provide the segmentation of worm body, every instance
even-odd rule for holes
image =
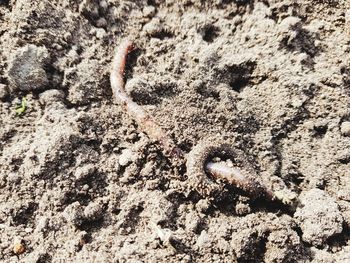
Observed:
[[[121,103],[124,108],[131,116],[137,123],[142,131],[146,132],[149,137],[154,140],[160,142],[164,149],[166,153],[173,157],[180,159],[183,157],[182,151],[177,147],[173,141],[152,117],[140,106],[131,99],[125,91],[124,84],[124,73],[127,56],[133,48],[132,42],[128,40],[124,40],[119,46],[116,51],[113,61],[110,75],[110,79],[111,85],[115,98]]]
[[[225,164],[221,163],[208,162],[205,167],[206,169],[215,179],[223,181],[239,188],[246,192],[250,196],[255,198],[260,197],[264,197],[267,199],[271,200],[275,199],[274,195],[271,191],[266,188],[254,178],[251,175],[243,174],[242,170],[234,167],[229,167]]]
[[[230,145],[216,141],[212,142],[208,141],[202,141],[197,144],[187,156],[187,169],[190,184],[200,192],[204,196],[218,196],[224,189],[225,184],[229,184],[242,190],[248,194],[251,198],[255,199],[261,197],[270,200],[275,200],[275,195],[258,180],[258,176],[247,159],[245,157],[244,153],[237,149],[233,149]],[[236,167],[230,167],[223,162],[214,162],[211,160],[215,157],[219,157],[223,159],[231,159],[234,163]],[[207,177],[209,173],[212,178]]]
[[[270,200],[275,200],[274,194],[260,183],[254,170],[244,157],[242,153],[226,144],[210,144],[209,141],[203,141],[193,148],[193,149],[187,157],[187,173],[189,178],[189,182],[197,191],[206,196],[214,196],[222,191],[225,184],[230,184],[244,191],[253,198],[263,197]],[[175,160],[182,160],[184,156],[181,150],[152,117],[140,106],[132,100],[126,92],[124,86],[124,72],[128,54],[133,48],[132,43],[128,40],[124,40],[117,49],[112,64],[110,79],[112,89],[115,97],[125,110],[137,123],[142,131],[144,131],[150,138],[159,142],[163,147],[166,153]],[[227,157],[232,158],[237,167],[233,168],[221,163],[212,162],[213,157]],[[212,178],[207,175],[210,174]]]

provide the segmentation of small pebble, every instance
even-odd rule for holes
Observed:
[[[104,10],[106,10],[108,8],[108,4],[105,0],[101,0],[99,3],[100,8]]]
[[[156,11],[155,7],[153,6],[148,6],[144,7],[143,11],[143,15],[146,17],[151,17],[155,15]]]
[[[83,213],[83,209],[79,202],[75,202],[67,206],[63,212],[63,216],[67,221],[67,222],[71,223],[76,226],[78,226],[82,224],[84,217]]]
[[[26,228],[23,230],[27,233],[29,233],[33,232],[33,228],[29,227],[27,228]]]
[[[89,221],[94,221],[100,219],[103,215],[103,210],[101,205],[97,203],[90,203],[86,208],[85,206],[84,213],[84,217]]]
[[[346,136],[350,136],[350,122],[348,121],[346,121],[342,123],[341,126],[341,131],[342,135]]]
[[[72,35],[70,32],[66,32],[66,34],[65,32],[63,36],[64,40],[66,40],[67,41],[71,39]]]
[[[0,99],[1,99],[5,98],[8,94],[8,90],[6,85],[4,84],[0,84]]]
[[[159,18],[154,18],[148,23],[144,25],[143,31],[146,32],[147,35],[152,36],[156,35],[164,31],[164,27]]]
[[[105,36],[106,36],[106,32],[103,28],[100,28],[96,29],[96,38],[101,39]]]
[[[44,47],[40,47],[30,44],[25,46],[14,51],[9,60],[8,71],[8,78],[12,88],[16,88],[25,91],[29,91],[39,89],[47,85],[49,81],[46,74],[45,67],[49,60],[49,54],[48,50]]]
[[[53,48],[59,51],[63,50],[63,46],[59,44],[55,43],[53,43],[52,46]]]
[[[10,173],[9,173],[7,177],[7,181],[11,183],[15,183],[15,184],[20,182],[21,178],[18,174],[19,173],[12,172]]]
[[[251,208],[250,208],[249,204],[242,203],[238,203],[235,207],[235,210],[238,215],[242,216],[247,214],[251,212]]]
[[[39,95],[39,102],[44,105],[51,104],[55,102],[61,101],[64,99],[65,95],[63,91],[55,89],[52,89],[45,91]]]
[[[188,230],[194,232],[198,229],[202,221],[200,217],[195,213],[190,212],[186,214],[186,230]]]
[[[345,13],[345,27],[346,31],[350,37],[350,10],[347,10]]]
[[[83,180],[91,176],[96,172],[96,168],[95,166],[91,164],[88,164],[81,167],[78,167],[75,172],[75,176],[76,180]]]
[[[121,152],[123,153],[119,156],[119,163],[121,166],[125,166],[132,162],[133,158],[133,152],[129,149],[125,149]]]
[[[24,244],[22,239],[17,237],[18,238],[15,238],[13,245],[13,252],[17,255],[23,254],[26,250],[26,248]]]
[[[207,199],[203,199],[199,200],[197,204],[196,203],[195,207],[198,212],[204,213],[208,212],[209,209],[211,205],[209,200]]]
[[[349,201],[350,203],[350,184],[349,186],[345,186],[344,188],[339,190],[337,194],[337,197],[341,200]]]
[[[107,22],[105,18],[101,18],[96,21],[96,26],[99,27],[106,27],[107,23]]]
[[[204,230],[203,230],[197,240],[196,244],[200,250],[202,248],[207,248],[211,246],[211,241],[210,237],[206,231]]]

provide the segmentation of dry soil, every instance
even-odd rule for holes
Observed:
[[[253,0],[139,0],[135,1],[103,0],[0,0],[0,262],[350,262],[350,4],[348,0],[267,0],[263,1]],[[204,148],[208,142],[226,143],[244,154],[245,161],[264,184],[287,198],[295,196],[293,206],[259,199],[253,200],[239,189],[221,183],[222,193],[214,196],[203,195],[188,179],[194,180],[186,166],[175,164],[167,157],[159,143],[150,139],[114,99],[109,82],[109,69],[115,48],[126,37],[135,43],[135,50],[129,55],[126,73],[126,90],[133,100],[147,110],[186,154],[201,143]]]

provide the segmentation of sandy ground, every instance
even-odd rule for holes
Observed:
[[[211,1],[189,0],[149,0],[129,1],[107,0],[0,0],[0,262],[350,262],[350,3],[346,0],[293,1],[221,0]],[[195,179],[187,166],[175,164],[167,157],[159,143],[151,139],[123,109],[113,97],[109,81],[109,69],[115,48],[126,36],[136,44],[128,59],[126,90],[133,100],[147,110],[186,154],[199,145],[215,142],[228,144],[244,154],[245,162],[267,187],[283,193],[284,197],[295,197],[291,206],[259,199],[254,200],[240,189],[216,181],[222,191],[214,196],[204,195],[191,182]]]

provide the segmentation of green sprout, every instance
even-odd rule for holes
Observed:
[[[25,113],[25,112],[27,108],[27,101],[26,97],[23,97],[21,101],[21,103],[16,106],[15,110],[18,116],[19,116]]]

